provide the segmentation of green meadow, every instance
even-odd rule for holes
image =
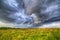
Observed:
[[[0,40],[60,40],[60,29],[58,28],[53,28],[55,29],[51,28],[34,28],[22,29],[16,28],[18,29],[12,28],[0,28]]]

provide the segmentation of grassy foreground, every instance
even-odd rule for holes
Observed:
[[[3,28],[1,29],[0,30],[0,40],[60,40],[60,29],[58,28],[53,28],[55,29],[49,28],[51,29],[45,28],[41,29],[43,28],[38,29],[40,28],[34,29],[12,29],[4,28],[6,29]]]

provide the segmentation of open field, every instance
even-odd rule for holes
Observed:
[[[19,28],[15,29],[5,28],[1,28],[0,31],[0,40],[60,40],[60,29],[58,28],[53,28],[55,29],[49,28],[51,29],[46,28],[42,28],[32,29],[34,28],[30,29],[17,29]]]

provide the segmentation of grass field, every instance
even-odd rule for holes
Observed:
[[[40,28],[34,29],[16,29],[4,28],[6,29],[2,28],[0,30],[0,40],[60,40],[60,29],[58,28],[53,28],[55,29],[49,28],[51,29],[45,28],[41,29],[43,28],[38,29]]]

